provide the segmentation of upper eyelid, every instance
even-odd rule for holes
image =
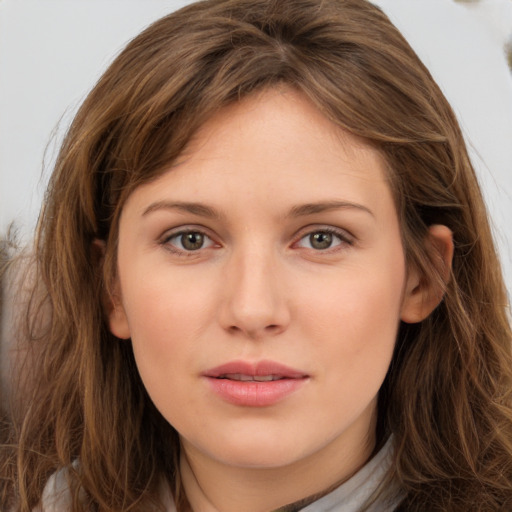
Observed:
[[[348,230],[343,228],[337,227],[330,225],[314,225],[306,226],[298,230],[294,238],[298,240],[302,239],[303,237],[316,232],[328,232],[336,235],[345,240],[349,241],[353,241],[357,238]]]
[[[195,232],[200,233],[204,235],[213,240],[215,237],[209,229],[203,226],[189,225],[182,225],[177,227],[165,230],[159,238],[162,241],[168,240],[179,235],[187,233]]]

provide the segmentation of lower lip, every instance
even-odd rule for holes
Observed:
[[[265,407],[273,405],[279,402],[294,393],[302,387],[308,379],[306,378],[297,378],[281,379],[273,381],[240,381],[207,377],[209,383],[214,392],[226,401],[234,405],[250,407]]]

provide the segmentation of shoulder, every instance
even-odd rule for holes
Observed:
[[[67,477],[68,473],[68,469],[61,469],[52,475],[48,481],[44,489],[40,505],[31,512],[69,512],[71,508],[71,495]],[[176,512],[175,506],[171,491],[167,485],[162,485],[161,490],[161,497],[162,503],[166,512]]]

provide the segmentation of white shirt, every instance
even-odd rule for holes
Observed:
[[[392,442],[390,438],[380,451],[362,468],[353,476],[330,493],[305,507],[301,512],[359,512],[361,507],[377,488],[391,465]],[[69,512],[70,498],[64,470],[60,470],[51,477],[44,490],[42,500],[42,507],[35,508],[34,512]],[[398,503],[390,504],[376,502],[369,508],[367,512],[392,512]],[[163,494],[163,499],[167,512],[177,512],[170,492],[166,490]]]
[[[317,500],[300,511],[303,512],[359,512],[361,507],[377,488],[383,479],[391,465],[392,459],[392,440],[390,438],[374,457],[353,476],[330,493]],[[387,504],[380,502],[375,502],[366,512],[392,512],[398,503]]]

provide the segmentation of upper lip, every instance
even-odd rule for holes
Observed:
[[[203,376],[214,378],[220,378],[224,376],[236,374],[241,375],[264,377],[262,376],[272,376],[278,378],[301,379],[309,376],[308,374],[300,370],[295,369],[274,361],[264,360],[258,362],[236,361],[232,361],[215,367],[203,372]]]

